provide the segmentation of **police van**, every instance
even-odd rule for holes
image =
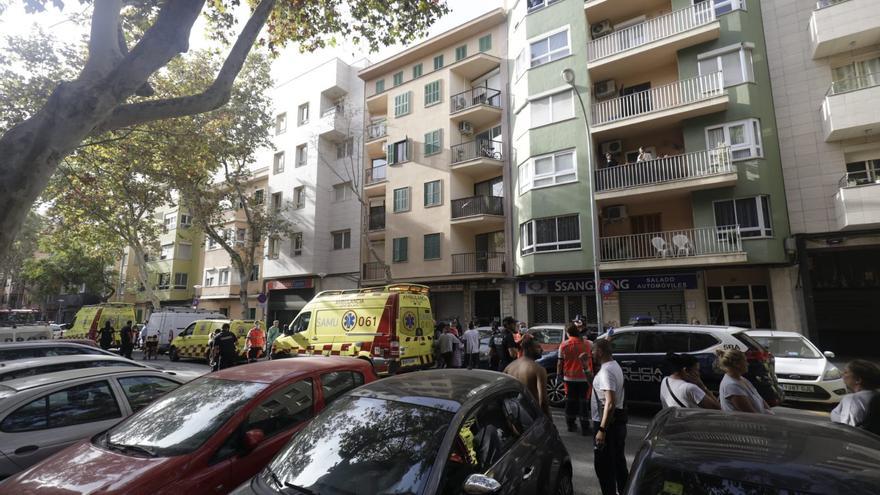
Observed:
[[[280,337],[276,339],[272,349],[273,357],[291,357],[295,355],[340,355],[357,357],[369,360],[378,373],[390,373],[425,368],[433,365],[434,320],[426,286],[413,284],[393,284],[385,286],[348,290],[333,290],[320,292],[303,308]]]
[[[622,327],[601,335],[598,339],[610,338],[614,360],[621,366],[625,380],[625,397],[628,402],[660,403],[660,387],[662,379],[670,374],[666,364],[666,353],[692,354],[700,363],[701,378],[709,390],[717,392],[724,372],[716,366],[715,350],[737,348],[744,352],[748,361],[749,369],[745,377],[750,380],[764,399],[772,406],[779,405],[783,398],[783,392],[776,378],[773,356],[755,340],[746,334],[746,329],[735,327],[703,325],[669,324],[656,324],[647,320],[639,320],[636,326]]]
[[[101,303],[103,304],[84,306],[77,312],[74,323],[64,334],[65,339],[88,339],[98,341],[98,331],[104,327],[106,322],[110,321],[111,327],[115,330],[111,347],[118,347],[120,342],[120,331],[128,321],[135,322],[135,314],[134,305],[129,303]]]

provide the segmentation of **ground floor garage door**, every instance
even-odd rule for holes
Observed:
[[[454,318],[459,318],[460,321],[464,322],[468,321],[462,313],[464,309],[464,297],[462,292],[429,292],[435,320],[440,321],[448,321]]]
[[[633,316],[650,316],[659,323],[687,323],[685,300],[683,291],[633,291],[633,292],[620,292],[620,325],[626,325]]]

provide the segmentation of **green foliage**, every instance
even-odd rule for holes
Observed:
[[[23,277],[32,294],[42,299],[68,293],[76,293],[84,286],[85,292],[106,296],[112,295],[113,287],[114,271],[109,267],[112,260],[90,253],[91,249],[78,244],[69,244],[47,256],[28,259],[23,266]]]

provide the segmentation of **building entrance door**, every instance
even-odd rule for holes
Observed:
[[[492,289],[494,290],[477,290],[473,292],[474,304],[474,317],[476,325],[489,325],[494,320],[501,321],[501,291]]]

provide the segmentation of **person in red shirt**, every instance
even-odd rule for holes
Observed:
[[[566,329],[568,339],[560,344],[557,363],[557,377],[562,376],[566,387],[566,401],[565,412],[568,431],[573,432],[577,431],[576,420],[580,419],[581,432],[585,437],[592,434],[589,416],[590,412],[590,405],[588,401],[590,396],[590,382],[593,370],[591,355],[591,343],[587,340],[583,339],[578,328],[575,324],[569,324]]]
[[[265,345],[266,337],[265,332],[260,328],[259,323],[255,323],[255,326],[249,330],[246,336],[246,342],[248,361],[249,363],[257,361],[260,356]]]

